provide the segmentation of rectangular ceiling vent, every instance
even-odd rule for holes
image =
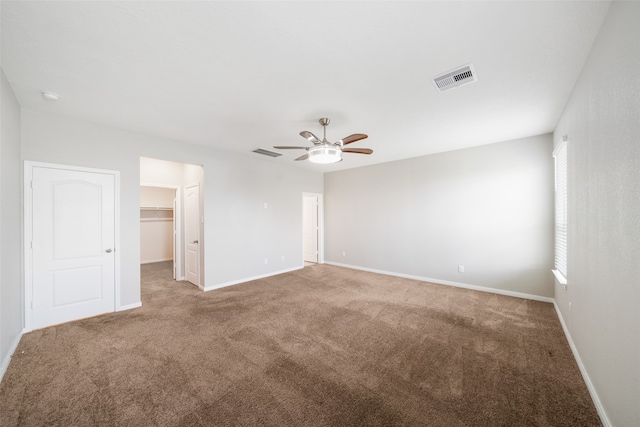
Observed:
[[[258,154],[269,156],[272,157],[278,157],[282,155],[282,154],[274,152],[259,148],[256,149],[251,151]]]
[[[477,81],[477,76],[474,68],[471,63],[436,77],[432,79],[434,86],[441,92],[467,84]]]

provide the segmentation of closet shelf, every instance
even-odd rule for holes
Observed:
[[[172,221],[174,216],[174,212],[172,208],[162,207],[142,206],[144,207],[140,207],[140,221]]]

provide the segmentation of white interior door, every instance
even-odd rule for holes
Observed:
[[[113,174],[34,166],[32,170],[32,268],[31,317],[33,329],[114,311],[115,307],[115,178]]]
[[[304,261],[316,263],[318,262],[318,200],[317,196],[305,196],[303,198],[303,254]]]
[[[200,287],[200,220],[199,185],[185,188],[185,217],[186,239],[186,280]]]

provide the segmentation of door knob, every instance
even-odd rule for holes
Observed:
[[[196,240],[191,243],[195,244],[198,244],[198,240]]]
[[[111,253],[112,252],[112,248],[111,250],[110,248],[105,251],[107,253]]]

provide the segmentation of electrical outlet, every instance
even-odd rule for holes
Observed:
[[[465,270],[463,265],[458,265],[458,272],[460,273],[464,273]]]
[[[281,260],[284,261],[285,261],[285,257],[286,256],[282,255]]]
[[[342,252],[342,256],[345,257],[346,257],[346,251],[343,250]]]
[[[268,258],[265,258],[264,260],[264,264],[267,265],[268,263]]]

